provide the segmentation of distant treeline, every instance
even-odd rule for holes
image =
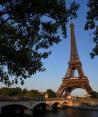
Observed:
[[[3,96],[20,96],[18,97],[22,96],[33,97],[34,96],[35,97],[41,95],[41,93],[37,90],[32,89],[32,90],[23,89],[23,91],[20,87],[12,88],[8,88],[4,87],[0,89],[0,95]]]
[[[26,88],[22,90],[20,87],[12,88],[4,87],[0,89],[0,96],[13,96],[17,97],[15,96],[20,97],[37,97],[44,96],[47,92],[47,94],[49,98],[54,97],[56,97],[56,93],[52,90],[51,89],[47,89],[45,92],[41,92],[37,90],[32,89],[30,90],[26,89]]]

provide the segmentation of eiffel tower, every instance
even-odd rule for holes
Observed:
[[[81,88],[86,90],[86,92],[90,95],[92,95],[93,90],[92,89],[89,84],[88,78],[85,76],[83,71],[81,62],[79,58],[77,47],[76,42],[74,30],[74,24],[72,23],[70,24],[71,38],[71,50],[70,59],[68,64],[69,64],[66,75],[65,76],[63,79],[62,83],[57,92],[57,97],[62,97],[64,95],[65,97],[69,95],[71,94],[69,93],[73,92],[71,91],[77,88]],[[78,73],[78,76],[73,76],[75,75],[75,71],[79,72]]]

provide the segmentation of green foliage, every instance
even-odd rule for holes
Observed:
[[[92,97],[95,98],[97,98],[98,100],[98,92],[94,91],[93,92]]]
[[[32,90],[34,89],[31,90],[23,89],[21,96],[26,97],[24,96],[29,97],[36,97],[40,96],[40,92],[37,90]]]
[[[73,1],[69,7],[66,6],[66,0],[0,0],[0,81],[8,86],[19,82],[24,85],[24,79],[30,77],[38,71],[40,72],[41,71],[45,70],[44,65],[43,67],[42,59],[44,59],[48,57],[48,56],[51,52],[47,51],[47,49],[55,44],[58,44],[60,40],[59,35],[57,32],[60,28],[62,29],[62,33],[65,38],[66,36],[66,25],[70,19],[75,18],[77,17],[76,13],[79,7],[79,5],[74,2]],[[45,16],[47,20],[46,22],[45,20]]]
[[[22,91],[22,89],[18,87],[14,88],[6,88],[4,87],[0,89],[0,95],[3,96],[11,96],[9,97],[14,96],[14,97],[17,96],[21,98],[22,97],[36,97],[40,96],[40,92],[37,90],[32,90],[34,89],[30,90],[24,89]]]
[[[33,89],[29,91],[31,97],[37,97],[41,95],[38,90],[33,90]]]
[[[0,89],[0,95],[7,96],[20,96],[22,92],[22,89],[18,87],[14,88],[6,88],[4,87]]]
[[[56,93],[52,90],[51,89],[47,89],[47,91],[45,92],[48,96],[48,98],[52,98],[56,97]]]
[[[87,30],[91,29],[89,30],[93,30],[93,35],[92,33],[93,37],[94,47],[91,53],[90,52],[91,58],[94,58],[94,56],[98,55],[98,0],[89,0],[87,6],[88,6],[87,19],[85,26],[86,31]]]

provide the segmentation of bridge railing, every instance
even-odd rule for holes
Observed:
[[[0,101],[45,101],[45,98],[41,97],[12,97],[6,96],[4,97],[0,97]]]

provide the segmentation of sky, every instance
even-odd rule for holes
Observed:
[[[21,88],[34,89],[41,91],[46,91],[47,89],[51,89],[55,91],[59,88],[62,82],[62,79],[65,75],[68,67],[68,63],[70,55],[70,28],[68,23],[67,28],[67,38],[62,41],[57,45],[55,45],[49,49],[53,50],[52,51],[52,53],[47,59],[43,60],[43,63],[46,68],[46,71],[43,72],[39,72],[33,76],[31,77],[33,78],[27,78],[29,79],[25,80],[25,84],[22,86],[18,85],[16,86],[15,84],[15,87],[20,86]],[[93,43],[90,35],[90,31],[86,31],[84,30],[84,26],[86,19],[85,20],[86,14],[86,4],[87,0],[79,0],[79,1],[81,5],[80,9],[78,13],[78,18],[73,21],[73,22],[75,26],[75,33],[77,44],[78,51],[80,59],[82,63],[82,67],[85,75],[88,77],[90,85],[91,86],[93,90],[98,92],[98,57],[96,57],[93,59],[92,60],[89,54],[91,51],[93,47]]]

